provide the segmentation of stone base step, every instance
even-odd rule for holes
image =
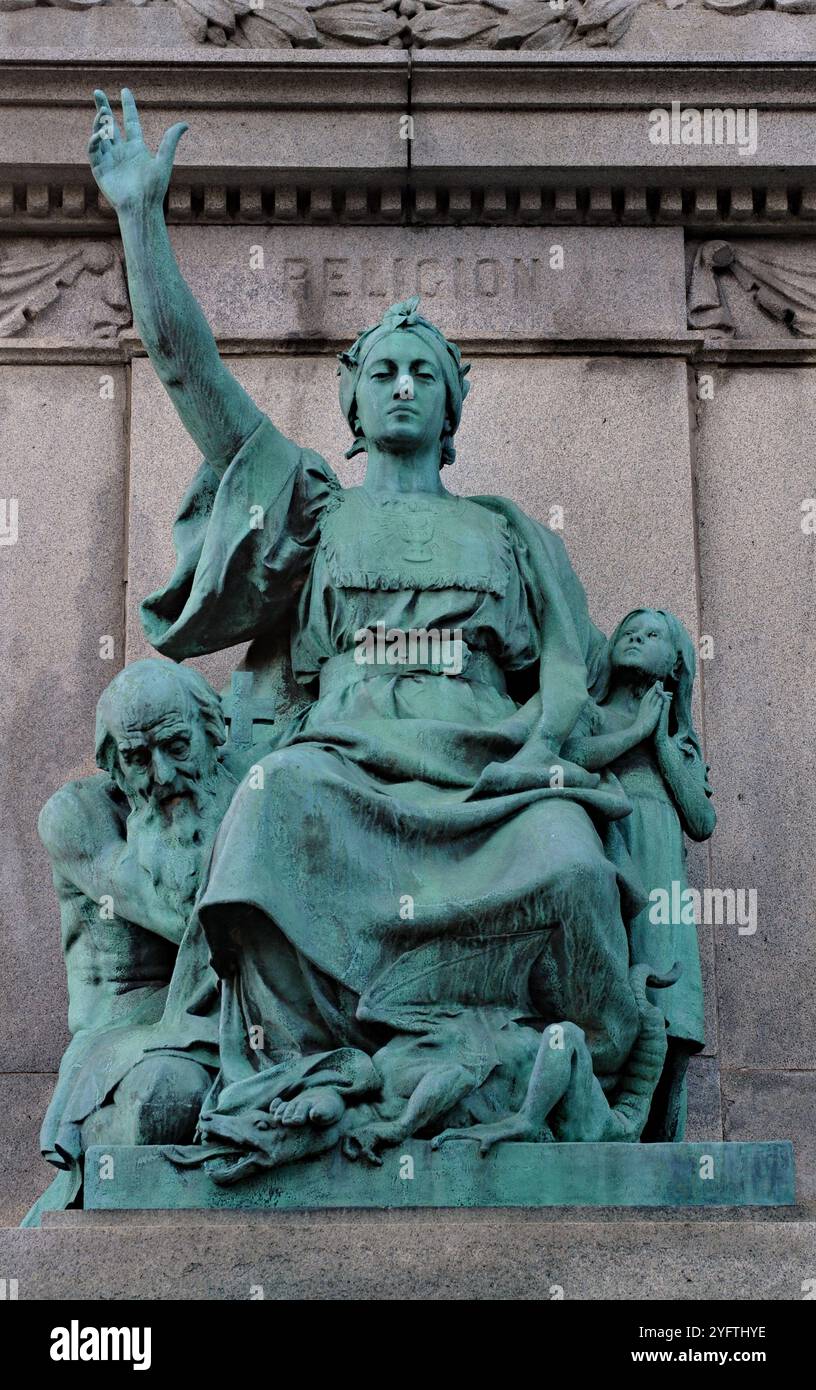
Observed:
[[[816,1214],[812,1208],[789,1208],[770,1215],[755,1210],[649,1214],[648,1219],[621,1211],[599,1220],[597,1213],[516,1210],[336,1211],[254,1213],[240,1212],[75,1212],[47,1214],[41,1230],[0,1229],[0,1278],[15,1279],[18,1299],[158,1300],[461,1300],[801,1300],[816,1287]]]

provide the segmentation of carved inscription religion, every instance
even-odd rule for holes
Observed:
[[[317,296],[349,297],[353,296],[390,301],[418,294],[427,299],[450,295],[457,298],[492,299],[505,294],[517,300],[543,294],[549,271],[564,269],[564,247],[561,242],[543,248],[543,255],[502,257],[492,256],[428,256],[412,257],[288,256],[265,267],[278,278],[284,291],[289,295],[312,301]]]

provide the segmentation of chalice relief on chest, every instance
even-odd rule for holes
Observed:
[[[440,506],[423,499],[395,497],[377,505],[376,525],[365,512],[360,524],[356,530],[357,514],[353,522],[344,523],[335,543],[344,548],[349,538],[360,557],[363,568],[389,574],[403,564],[427,566],[436,560],[442,563],[444,549],[448,555],[448,563],[441,566],[447,570],[451,554],[455,553],[458,564],[462,561],[461,548],[455,537],[451,535],[449,508],[443,504],[440,516]]]
[[[436,519],[431,508],[415,501],[401,505],[398,516],[394,518],[394,528],[398,535],[401,547],[401,558],[408,563],[426,564],[434,558],[433,544],[436,534]]]

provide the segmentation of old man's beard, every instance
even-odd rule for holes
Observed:
[[[137,861],[150,875],[157,888],[174,907],[183,911],[191,906],[198,891],[213,839],[231,798],[236,783],[219,764],[214,769],[191,779],[180,777],[171,792],[160,801],[151,796],[137,803],[127,820],[127,839]]]

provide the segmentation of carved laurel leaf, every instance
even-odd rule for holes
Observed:
[[[108,3],[108,0],[48,0],[49,5],[56,8],[80,10]]]
[[[207,38],[207,19],[186,0],[173,0],[184,27],[194,41],[198,43],[204,43]]]
[[[575,30],[574,24],[562,16],[559,18],[556,13],[556,23],[548,24],[535,32],[523,41],[520,46],[523,51],[557,51],[563,48],[574,38]]]
[[[256,46],[244,32],[242,26],[243,20],[239,20],[238,25],[235,30],[230,39],[231,46],[250,49]]]
[[[765,4],[767,0],[703,0],[704,6],[713,10],[734,15],[743,15],[761,9]]]
[[[187,4],[200,16],[214,25],[219,26],[224,30],[233,30],[236,23],[236,13],[234,5],[228,0],[186,0]]]
[[[628,27],[639,0],[568,0],[557,9],[547,0],[173,0],[188,31],[197,42],[207,41],[223,46],[231,42],[241,47],[272,48],[366,45],[468,46],[539,50],[560,49],[580,35],[589,46],[616,43]],[[709,6],[760,4],[766,0],[704,0]],[[816,0],[776,0],[787,6],[816,6]],[[0,8],[32,4],[39,0],[0,0]],[[106,0],[51,0],[51,3],[94,5]]]
[[[292,0],[265,0],[263,7],[252,11],[253,16],[269,24],[273,25],[285,35],[294,45],[308,47],[320,47],[320,39],[314,20],[305,7],[296,3]]]
[[[620,14],[629,12],[629,20],[632,12],[638,7],[640,0],[586,0],[581,9],[577,24],[579,34],[597,26],[606,25]]]
[[[479,39],[484,42],[498,31],[499,15],[487,4],[469,4],[462,3],[443,9],[428,12],[412,22],[412,33],[421,46],[451,46]]]
[[[241,19],[236,33],[242,33],[249,42],[250,46],[256,48],[289,48],[293,46],[291,40],[283,30],[270,19],[262,17],[261,13],[254,11]]]
[[[518,5],[501,21],[496,38],[496,48],[515,48],[525,39],[536,34],[546,26],[564,18],[563,11],[559,12],[549,4],[547,0],[525,0]]]
[[[527,0],[478,0],[483,6],[504,13],[511,13],[519,8],[520,3],[527,3]],[[425,9],[430,10],[444,9],[450,6],[460,5],[464,6],[473,4],[473,0],[423,0]],[[384,0],[388,4],[394,4],[396,0]],[[547,0],[536,0],[540,4],[544,4]]]
[[[82,11],[89,8],[93,8],[108,4],[110,0],[46,0],[50,7],[68,10]],[[42,4],[42,0],[38,1]]]
[[[606,26],[606,42],[611,46],[617,43],[630,26],[636,10],[639,6],[640,0],[636,0],[627,8],[622,10],[609,21]]]
[[[384,10],[378,6],[358,2],[331,5],[322,10],[312,12],[318,32],[327,36],[363,45],[386,45],[403,31],[404,21],[395,14]]]

